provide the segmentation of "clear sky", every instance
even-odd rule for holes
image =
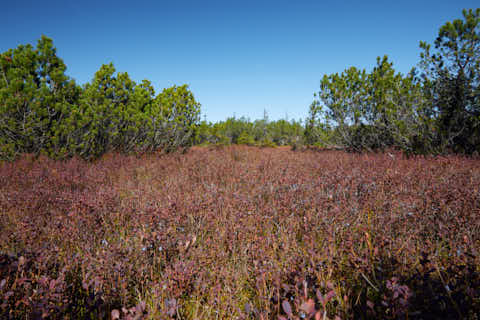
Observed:
[[[440,26],[446,22],[461,17],[461,9],[480,7],[478,1],[455,0],[359,1],[246,0],[238,1],[184,0],[76,1],[27,1],[5,0],[0,3],[0,53],[25,43],[35,44],[42,34],[52,38],[58,54],[68,66],[67,73],[81,84],[89,82],[102,64],[112,62],[118,71],[126,71],[136,81],[151,80],[157,92],[174,84],[189,84],[196,98],[202,105],[202,113],[211,121],[223,120],[234,114],[254,119],[261,118],[266,108],[270,119],[291,118],[304,119],[308,112],[308,107],[323,75],[341,71],[350,66],[371,69],[377,56],[388,54],[396,69],[405,73],[419,61],[419,40],[433,42]]]

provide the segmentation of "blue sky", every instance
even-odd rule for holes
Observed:
[[[205,0],[189,1],[100,1],[12,1],[2,1],[0,16],[0,52],[28,43],[35,44],[43,33],[53,39],[59,55],[68,66],[67,74],[82,84],[89,81],[102,64],[112,62],[118,71],[126,71],[135,81],[150,80],[157,91],[175,84],[189,84],[196,98],[202,105],[202,113],[211,121],[223,120],[233,114],[254,119],[261,118],[266,108],[270,119],[291,118],[305,118],[310,104],[324,74],[339,72],[350,66],[371,69],[377,56],[388,54],[396,69],[405,73],[419,61],[419,40],[433,41],[441,24],[461,17],[462,8],[475,8],[479,6],[477,1],[450,0],[424,1],[304,1],[300,0],[252,1],[215,1]]]

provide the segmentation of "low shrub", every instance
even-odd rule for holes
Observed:
[[[381,154],[359,154],[328,150],[321,152],[293,152],[285,148],[255,148],[244,146],[231,146],[220,148],[193,147],[186,155],[171,154],[131,156],[108,154],[92,164],[76,158],[61,162],[44,158],[23,157],[15,162],[0,163],[0,319],[34,318],[193,319],[451,319],[455,318],[476,319],[480,305],[480,191],[480,171],[477,159],[452,156],[438,158]]]

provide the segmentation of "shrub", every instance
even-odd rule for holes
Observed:
[[[111,153],[92,163],[75,158],[60,163],[41,156],[36,162],[25,156],[15,162],[0,165],[0,318],[32,318],[44,316],[51,318],[160,318],[164,319],[259,318],[318,318],[425,319],[476,318],[480,309],[479,245],[480,175],[478,160],[453,156],[432,158],[413,156],[409,159],[383,154],[359,154],[325,150],[321,152],[292,152],[285,148],[257,148],[233,146],[221,148],[195,148],[185,155],[170,154],[161,156],[145,155],[137,157]]]

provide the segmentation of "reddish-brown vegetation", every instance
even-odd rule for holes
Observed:
[[[321,152],[229,147],[220,149],[195,148],[185,155],[130,157],[110,154],[93,164],[74,159],[66,162],[27,158],[0,165],[0,318],[78,318],[285,319],[335,319],[366,318],[397,319],[477,318],[480,307],[480,161],[472,159],[453,157],[403,159],[401,155],[376,154],[362,155],[331,151]]]

